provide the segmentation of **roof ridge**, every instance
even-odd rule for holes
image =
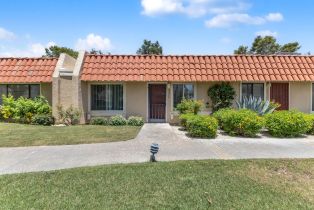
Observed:
[[[53,60],[54,59],[59,59],[56,57],[0,57],[0,59],[31,59],[35,60],[44,59],[49,59]]]
[[[216,54],[210,55],[205,55],[207,54],[201,55],[195,55],[191,54],[177,55],[172,54],[166,55],[144,54],[146,55],[128,54],[109,54],[111,55],[105,54],[100,55],[98,54],[87,54],[84,56],[91,56],[110,57],[120,56],[137,57],[146,57],[150,56],[161,57],[292,57],[290,56],[297,57],[314,57],[314,55],[298,55],[292,54],[294,55],[283,54],[279,54],[263,55],[251,54],[253,55],[237,54],[220,54],[214,55]]]

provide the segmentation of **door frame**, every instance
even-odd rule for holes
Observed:
[[[146,103],[147,111],[147,122],[168,122],[168,110],[167,112],[168,108],[168,83],[166,82],[148,82],[146,86],[147,94],[147,101],[146,99],[147,105]],[[152,121],[150,118],[150,100],[149,89],[149,85],[153,85],[155,84],[164,84],[166,87],[166,92],[165,109],[165,119],[163,120],[156,120],[158,121],[154,120]]]
[[[288,83],[288,109],[286,110],[290,110],[290,102],[291,98],[290,91],[290,82],[279,82],[273,81],[268,83],[270,84],[270,85],[267,92],[268,92],[268,100],[271,100],[271,87],[273,83],[286,83],[284,84]]]

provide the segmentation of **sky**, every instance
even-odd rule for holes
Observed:
[[[0,13],[0,57],[34,57],[43,55],[45,48],[53,45],[64,46],[79,50],[89,50],[93,48],[114,54],[135,54],[145,38],[154,41],[158,40],[163,48],[164,54],[194,54],[198,55],[211,54],[230,54],[240,45],[250,45],[257,35],[274,35],[281,45],[287,42],[298,41],[301,45],[300,53],[314,52],[314,12],[314,1],[309,0],[179,0],[63,0],[12,0],[1,2]]]

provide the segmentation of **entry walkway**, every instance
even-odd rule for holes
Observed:
[[[290,139],[280,139],[264,137],[254,139],[250,138],[242,138],[220,135],[215,139],[211,140],[205,139],[192,139],[187,137],[183,131],[180,131],[178,127],[173,127],[168,124],[159,124],[145,124],[136,138],[128,141],[107,143],[91,144],[52,146],[18,147],[12,148],[0,148],[0,174],[40,171],[44,171],[68,168],[106,164],[123,163],[131,163],[148,162],[150,154],[148,149],[152,143],[158,143],[160,146],[160,151],[157,155],[157,160],[164,161],[183,160],[212,159],[232,159],[255,158],[314,158],[314,137]]]

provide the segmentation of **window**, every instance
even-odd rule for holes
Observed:
[[[190,84],[174,84],[173,87],[173,107],[175,108],[182,100],[183,99],[193,99],[194,97],[194,85]]]
[[[1,97],[0,100],[0,104],[2,104],[2,97],[3,95],[7,96],[11,95],[16,99],[20,97],[30,98],[34,98],[38,96],[40,96],[40,85],[36,84],[3,84],[1,85],[0,86],[0,93]]]
[[[252,97],[260,98],[264,99],[264,84],[262,83],[242,83],[242,97],[246,96],[247,97],[254,96]]]
[[[91,110],[123,110],[123,85],[119,84],[109,84],[105,85],[91,85]]]

